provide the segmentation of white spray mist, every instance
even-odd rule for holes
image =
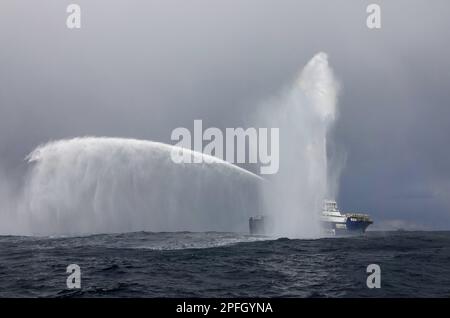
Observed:
[[[268,176],[268,182],[262,182],[260,178],[244,170],[218,159],[211,163],[182,165],[172,163],[170,154],[173,146],[154,142],[115,138],[78,138],[52,142],[37,148],[29,155],[30,169],[21,194],[17,195],[9,186],[0,186],[0,197],[2,201],[0,212],[0,234],[51,235],[71,235],[116,232],[147,231],[248,231],[248,217],[257,214],[259,209],[273,217],[275,234],[292,237],[317,237],[321,233],[318,219],[323,199],[336,190],[338,174],[334,174],[331,181],[327,174],[326,136],[336,117],[337,85],[324,53],[319,53],[307,64],[294,84],[282,97],[266,106],[261,115],[260,127],[280,127],[280,169],[276,175]],[[257,190],[261,182],[264,187],[260,205]]]
[[[133,139],[85,137],[52,142],[39,147],[29,155],[30,169],[17,211],[16,220],[0,220],[9,226],[5,234],[45,235],[71,235],[118,232],[149,231],[157,232],[166,231],[211,231],[246,232],[248,219],[254,209],[252,205],[256,198],[260,177],[238,167],[216,158],[212,158],[211,162],[199,164],[177,164],[171,161],[171,152],[176,147],[162,143]],[[190,150],[179,148],[196,156],[203,155]]]
[[[319,218],[324,199],[330,195],[332,184],[334,188],[338,183],[329,179],[326,146],[327,134],[336,117],[338,84],[328,63],[328,59],[326,53],[318,53],[307,64],[291,87],[279,98],[265,105],[261,115],[262,121],[271,127],[280,127],[280,169],[276,175],[268,177],[269,181],[264,185],[262,199],[263,203],[261,212],[269,216],[273,233],[278,236],[309,238],[321,236],[321,230]],[[335,173],[332,178],[338,178]]]

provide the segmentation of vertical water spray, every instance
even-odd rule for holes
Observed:
[[[280,128],[280,168],[278,173],[270,177],[269,182],[263,187],[263,213],[270,217],[273,234],[294,237],[318,237],[321,233],[319,218],[323,200],[331,194],[331,185],[338,184],[329,177],[337,178],[336,174],[328,175],[326,143],[327,134],[336,117],[337,90],[338,86],[332,71],[328,64],[328,59],[326,53],[318,53],[309,61],[291,87],[278,98],[265,105],[261,115],[268,126]]]

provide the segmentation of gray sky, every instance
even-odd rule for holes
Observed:
[[[119,1],[2,0],[0,4],[0,167],[11,181],[24,170],[23,158],[37,145],[47,140],[86,135],[131,137],[169,142],[171,130],[177,127],[192,127],[194,119],[202,118],[205,126],[237,127],[246,123],[261,102],[271,97],[292,80],[302,66],[317,52],[326,51],[342,87],[339,103],[340,115],[332,137],[335,144],[347,153],[347,163],[342,175],[339,202],[345,210],[367,210],[381,227],[431,228],[450,229],[450,149],[447,142],[450,131],[450,35],[450,3],[446,1],[376,1],[382,8],[382,30],[369,30],[366,26],[366,6],[374,1],[203,0]],[[67,5],[74,2],[82,7],[82,29],[69,31],[65,25]]]

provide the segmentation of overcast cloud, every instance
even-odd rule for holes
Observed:
[[[192,127],[194,119],[203,119],[204,125],[222,128],[246,125],[260,103],[275,95],[294,78],[303,65],[318,51],[326,52],[341,85],[339,120],[331,137],[334,144],[347,153],[347,163],[341,178],[339,203],[346,210],[364,210],[371,214],[379,228],[390,227],[450,229],[450,148],[447,143],[450,132],[450,18],[450,3],[446,1],[376,1],[382,8],[382,30],[369,30],[366,26],[366,6],[374,1],[202,0],[120,1],[105,0],[49,1],[1,0],[0,5],[0,169],[9,183],[19,179],[24,170],[23,158],[39,144],[54,139],[88,135],[129,137],[170,142],[170,132],[177,127]],[[73,2],[80,4],[82,9],[82,29],[69,31],[65,25],[67,5]]]

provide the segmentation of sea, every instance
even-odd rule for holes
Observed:
[[[381,232],[372,231],[358,237],[307,239],[275,238],[243,234],[210,232],[200,233],[185,232],[167,233],[138,232],[134,233],[96,235],[77,237],[40,237],[0,236],[0,297],[203,297],[420,297],[450,297],[450,232],[401,231]],[[80,288],[68,289],[67,280],[72,273],[66,270],[70,264],[79,265]],[[373,273],[367,270],[370,264],[378,265],[377,277],[380,286],[367,285]]]

